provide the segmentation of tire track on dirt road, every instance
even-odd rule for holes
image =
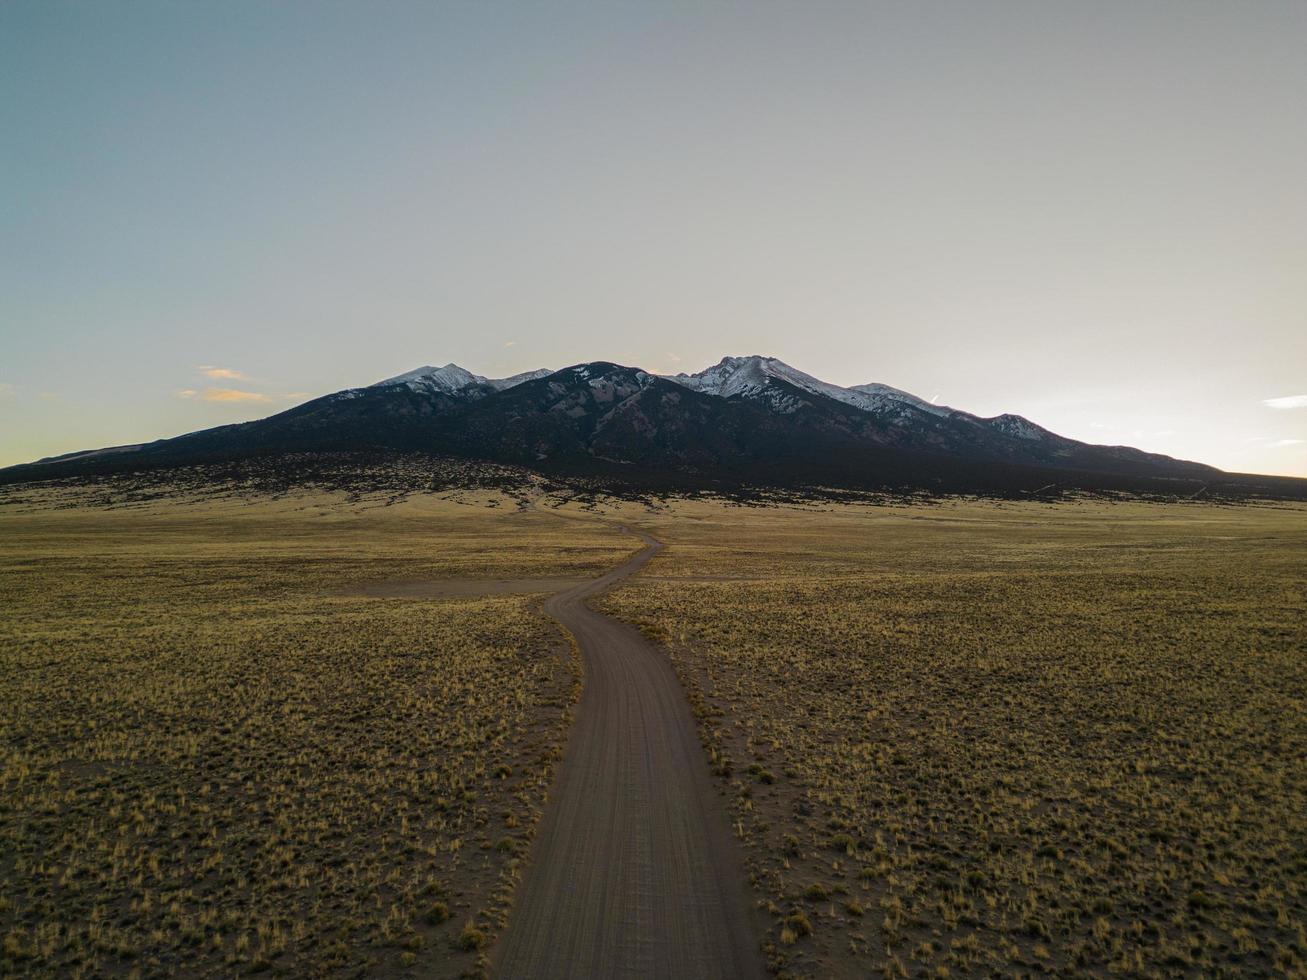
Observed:
[[[651,536],[622,526],[644,542],[645,548],[606,575],[554,595],[542,607],[575,637],[585,663],[584,688],[562,764],[532,848],[530,862],[517,895],[506,934],[497,951],[494,973],[503,978],[728,978],[764,976],[758,941],[750,925],[739,851],[712,783],[692,713],[670,662],[631,627],[590,609],[586,602],[641,569],[662,546]]]

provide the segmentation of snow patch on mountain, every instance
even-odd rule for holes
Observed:
[[[1013,414],[1003,414],[984,421],[991,427],[1011,437],[1032,441],[1041,441],[1053,436],[1049,431],[1021,416]]]
[[[486,379],[484,383],[499,391],[505,390],[526,382],[546,377],[554,373],[551,369],[542,368],[519,373],[503,379]]]
[[[896,405],[908,405],[918,410],[940,417],[947,417],[955,413],[955,410],[947,406],[938,405],[896,388],[878,383],[869,383],[855,386],[845,390],[864,396],[861,406],[866,410],[879,412]]]

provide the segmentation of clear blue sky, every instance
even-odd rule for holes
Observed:
[[[447,360],[489,375],[604,358],[660,371],[697,370],[727,354],[768,353],[837,383],[885,382],[980,414],[1016,411],[1074,438],[1135,445],[1240,470],[1307,474],[1307,3],[1102,2],[642,4],[5,1],[0,16],[0,465],[264,415],[301,399]]]

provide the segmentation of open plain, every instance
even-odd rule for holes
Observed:
[[[481,973],[502,924],[580,693],[580,668],[560,632],[533,610],[559,579],[593,578],[636,549],[612,531],[515,512],[422,497],[396,506],[318,495],[69,508],[67,495],[6,506],[0,520],[0,974],[48,976],[229,976],[264,970],[294,976]],[[362,584],[414,579],[486,581],[485,593],[396,599],[363,594]],[[539,593],[495,594],[504,578],[544,580]]]
[[[732,805],[757,900],[772,918],[765,944],[773,968],[798,976],[961,976],[1002,974],[1303,975],[1307,951],[1307,511],[1294,507],[1072,501],[1056,504],[947,501],[914,507],[725,508],[684,503],[648,526],[670,543],[646,570],[606,598],[601,608],[638,624],[670,650],[700,718],[705,745]]]
[[[569,949],[638,975],[642,964],[748,976],[754,952],[776,973],[794,976],[957,976],[1001,974],[1300,975],[1307,960],[1307,709],[1307,510],[1293,506],[1068,501],[748,506],[713,500],[574,503],[491,491],[440,496],[241,493],[196,499],[116,499],[55,491],[11,495],[0,508],[0,965],[11,975],[523,975],[565,972]],[[693,876],[681,882],[636,859],[687,805],[587,790],[617,771],[656,786],[671,765],[707,789],[688,825]],[[669,894],[752,933],[737,945],[667,924]],[[604,862],[645,898],[624,907],[566,874],[569,860]],[[702,743],[682,743],[639,719],[681,711]],[[599,721],[620,696],[633,699],[616,730]],[[733,865],[747,869],[747,888],[713,876]],[[656,554],[619,529],[621,523],[663,544]],[[632,744],[649,757],[628,771],[620,760]],[[583,643],[585,661],[550,614]],[[582,921],[611,910],[613,924]]]

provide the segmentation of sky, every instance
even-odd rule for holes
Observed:
[[[840,385],[880,381],[982,416],[1013,411],[1074,439],[1138,447],[1245,472],[1307,474],[1307,2],[1119,2],[495,3],[165,2],[6,0],[0,9],[0,465],[264,416],[315,396],[450,360],[489,377],[603,359],[661,372],[698,371],[726,355],[767,354]]]

